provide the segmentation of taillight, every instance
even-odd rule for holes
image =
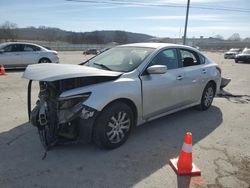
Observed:
[[[221,73],[222,71],[220,67],[216,66],[216,68],[221,75]]]

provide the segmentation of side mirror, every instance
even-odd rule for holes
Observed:
[[[147,68],[147,72],[150,74],[163,74],[167,72],[167,66],[163,65],[154,65],[152,66],[151,66]]]

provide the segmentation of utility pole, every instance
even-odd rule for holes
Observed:
[[[190,0],[188,0],[187,5],[186,16],[185,25],[184,36],[183,41],[183,45],[187,44],[186,43],[186,36],[187,28],[188,20],[189,10]]]

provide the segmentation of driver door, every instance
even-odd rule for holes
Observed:
[[[141,76],[142,86],[143,118],[147,119],[152,117],[177,108],[181,106],[183,101],[182,102],[183,92],[182,88],[183,86],[183,74],[179,66],[177,51],[176,49],[165,49],[158,53],[153,59],[150,63],[148,67],[155,65],[167,65],[167,72],[163,74],[149,74],[145,71]]]
[[[12,44],[7,46],[2,50],[4,50],[0,55],[0,63],[7,67],[16,67],[21,65],[19,64],[22,64],[21,50],[21,45],[19,44]]]

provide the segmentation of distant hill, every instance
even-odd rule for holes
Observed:
[[[109,43],[114,42],[121,44],[131,43],[136,42],[142,42],[147,41],[154,37],[149,35],[137,33],[128,32],[124,31],[104,31],[82,32],[77,32],[67,31],[56,28],[44,27],[42,26],[37,28],[33,27],[23,28],[18,28],[12,29],[12,33],[14,33],[14,40],[26,40],[49,41],[60,41],[75,44],[84,44],[82,43],[91,44],[105,44]],[[1,30],[0,28],[0,32],[1,34]]]

